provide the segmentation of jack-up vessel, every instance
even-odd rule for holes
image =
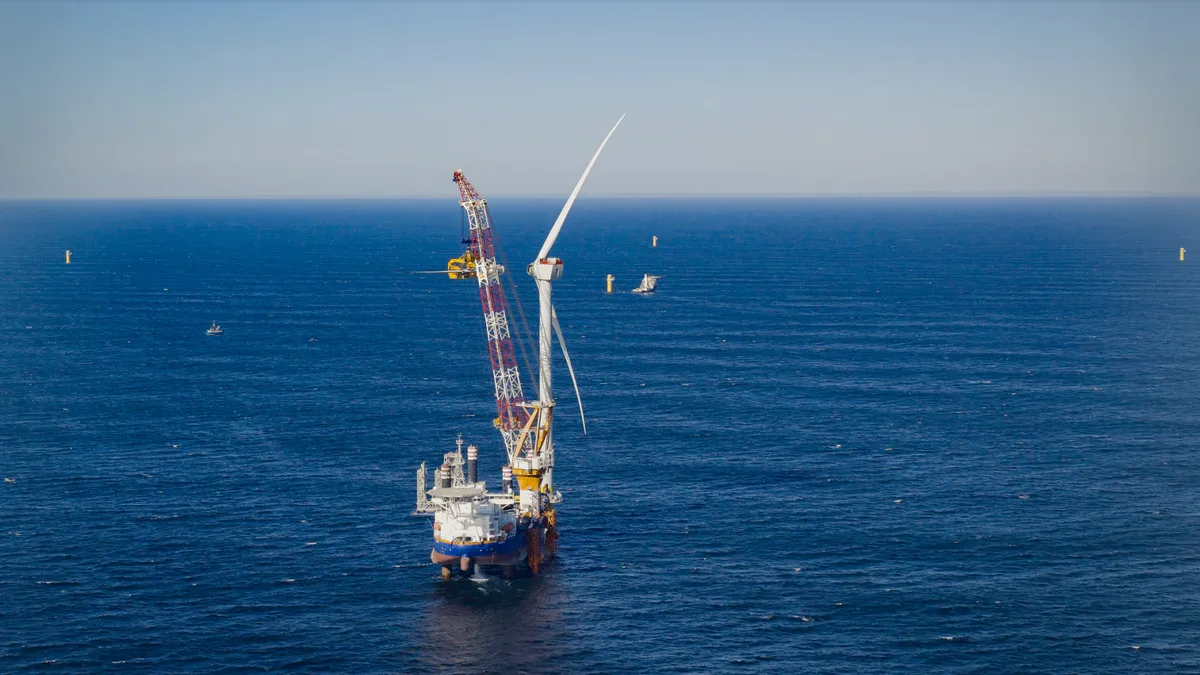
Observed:
[[[563,260],[549,255],[564,222],[597,159],[623,119],[623,114],[597,149],[563,207],[537,255],[525,271],[533,277],[538,291],[537,398],[525,400],[501,278],[508,270],[498,261],[487,202],[459,170],[454,175],[469,228],[468,247],[462,258],[452,260],[444,272],[452,279],[476,278],[483,311],[498,414],[493,423],[502,437],[506,453],[499,489],[491,492],[478,475],[478,447],[467,444],[465,460],[461,434],[453,451],[445,454],[431,489],[427,487],[427,468],[423,462],[416,475],[416,515],[433,515],[432,562],[442,566],[442,579],[449,579],[457,569],[481,579],[483,565],[498,566],[506,577],[513,577],[520,565],[536,576],[544,563],[556,556],[558,535],[556,507],[563,499],[554,482],[555,446],[552,432],[555,403],[552,389],[551,356],[553,339],[557,337],[575,392],[585,435],[586,422],[575,376],[552,299],[552,283],[563,277]]]

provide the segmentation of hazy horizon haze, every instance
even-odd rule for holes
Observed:
[[[542,196],[566,194],[611,123],[628,114],[590,178],[584,196],[789,195],[850,196],[945,195],[1200,195],[1200,42],[1200,5],[1182,2],[1006,3],[456,3],[52,3],[0,2],[0,83],[8,99],[0,109],[0,198],[375,198],[444,196],[451,171],[460,167],[489,195]]]

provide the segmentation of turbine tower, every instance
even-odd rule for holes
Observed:
[[[518,459],[513,468],[519,480],[522,475],[529,479],[536,477],[539,492],[555,495],[553,483],[554,449],[552,434],[553,430],[553,413],[555,404],[552,387],[552,363],[551,359],[553,338],[557,337],[573,382],[585,433],[586,425],[575,375],[552,301],[552,283],[562,278],[564,265],[561,259],[549,256],[552,248],[573,205],[601,152],[623,119],[623,114],[606,136],[591,159],[559,214],[535,259],[526,270],[535,279],[539,300],[537,437],[535,443],[533,457]]]

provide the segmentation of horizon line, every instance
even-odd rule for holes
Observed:
[[[612,193],[585,195],[589,199],[861,199],[1018,199],[1047,198],[1071,199],[1088,198],[1129,199],[1148,198],[1179,199],[1200,198],[1200,193],[1170,192],[1049,191],[1040,192],[900,192],[856,193]],[[40,196],[0,197],[0,203],[16,202],[151,201],[391,201],[418,200],[442,200],[454,194],[445,195],[253,195],[203,196],[174,195],[168,196]],[[563,199],[560,194],[495,193],[487,199]]]

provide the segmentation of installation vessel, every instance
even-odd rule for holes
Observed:
[[[462,257],[450,260],[444,273],[453,279],[476,278],[484,317],[497,411],[494,426],[500,432],[506,455],[498,491],[489,491],[478,470],[478,447],[468,444],[464,460],[461,434],[453,451],[445,454],[431,489],[427,487],[427,468],[423,462],[416,475],[416,514],[433,516],[432,562],[442,566],[442,577],[449,580],[456,568],[479,579],[484,578],[482,566],[497,566],[506,578],[516,575],[519,566],[536,576],[544,563],[556,555],[558,534],[556,507],[563,499],[554,482],[555,448],[553,429],[555,402],[552,389],[552,340],[556,336],[576,393],[584,434],[586,430],[581,398],[552,299],[552,283],[563,277],[563,261],[549,255],[570,210],[600,154],[623,119],[623,114],[597,149],[560,212],[540,250],[525,271],[534,278],[539,300],[537,346],[537,397],[526,401],[513,343],[524,351],[520,335],[512,332],[502,280],[509,272],[499,259],[487,202],[460,171],[453,172],[468,225],[467,250]],[[515,302],[523,325],[524,316]]]

